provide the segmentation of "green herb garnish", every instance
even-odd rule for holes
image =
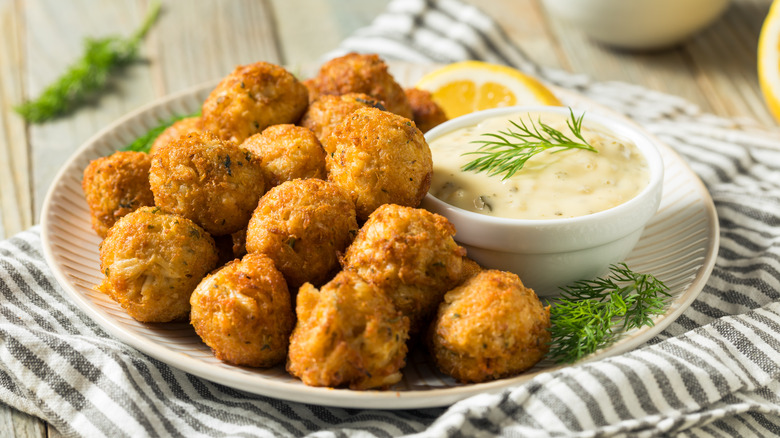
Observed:
[[[191,117],[200,116],[200,111],[198,113],[180,116],[176,116],[162,122],[137,139],[125,146],[122,150],[142,152],[149,152],[154,142],[163,131],[176,122],[183,119]]]
[[[14,108],[23,118],[32,123],[40,123],[65,114],[84,102],[93,94],[105,86],[108,81],[109,75],[115,68],[126,65],[136,59],[140,42],[156,19],[160,10],[160,2],[152,5],[141,27],[132,35],[128,38],[113,36],[97,39],[89,38],[85,40],[85,54],[77,61],[57,80],[48,86],[37,99],[23,103]]]
[[[582,149],[597,153],[598,151],[585,140],[581,133],[581,129],[584,113],[578,118],[575,117],[573,111],[569,107],[571,119],[566,122],[576,139],[572,139],[563,133],[538,120],[538,126],[529,117],[530,127],[521,119],[519,124],[513,121],[509,121],[516,129],[483,134],[484,137],[491,137],[491,140],[477,140],[472,143],[483,144],[476,151],[464,153],[463,155],[481,155],[479,157],[461,167],[462,171],[488,172],[489,176],[504,174],[503,179],[508,179],[521,169],[530,158],[539,153],[549,149],[556,149],[555,152],[571,149]]]
[[[636,328],[654,325],[652,317],[663,313],[670,295],[666,285],[651,275],[632,272],[625,264],[612,265],[607,276],[593,280],[578,281],[567,287],[563,288],[560,297],[551,305],[551,346],[548,357],[557,363],[572,363],[616,341],[624,331]]]

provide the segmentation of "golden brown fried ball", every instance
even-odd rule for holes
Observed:
[[[265,173],[267,188],[277,186],[283,182],[295,179],[316,178],[325,179],[325,153],[319,141],[313,132],[307,128],[290,124],[281,124],[268,127],[259,134],[254,134],[243,142],[240,147],[251,152],[261,158],[262,167]]]
[[[202,107],[202,128],[216,133],[220,138],[240,143],[250,136],[261,131],[270,125],[297,122],[308,105],[308,89],[290,73],[282,67],[264,62],[258,62],[253,64],[238,67],[220,82],[207,98]]]
[[[234,258],[241,258],[247,254],[246,245],[246,236],[247,232],[246,228],[244,228],[230,235],[232,243],[232,251]]]
[[[140,207],[154,205],[154,199],[149,183],[149,172],[151,161],[148,155],[142,152],[120,151],[106,157],[102,157],[91,161],[85,170],[82,181],[82,186],[90,212],[92,228],[101,237],[105,237],[108,230],[118,219]]]
[[[334,387],[346,386],[358,390],[388,387],[400,381],[407,351],[408,319],[395,309],[391,301],[370,284],[362,280],[352,272],[342,271],[319,290],[307,283],[298,292],[296,310],[298,320],[290,340],[287,370],[308,385]]]
[[[409,119],[413,117],[412,111],[403,89],[389,72],[386,63],[376,54],[366,54],[351,53],[334,59],[323,64],[314,80],[312,85],[317,91],[319,95],[338,95],[355,92],[366,94],[382,101],[389,111]]]
[[[356,234],[358,228],[353,204],[346,194],[334,184],[318,179],[299,179],[283,183],[268,191],[260,200],[247,228],[246,247],[249,253],[258,252],[268,255],[287,279],[290,289],[296,291],[305,281],[321,286],[339,268],[338,253],[344,251]]]
[[[224,142],[210,132],[194,132],[171,142],[159,149],[152,159],[150,182],[156,205],[165,211],[189,218],[215,236],[231,234],[245,227],[260,197],[264,192],[264,177],[259,157],[241,149],[232,142]]]
[[[544,307],[532,289],[526,288],[516,274],[486,269],[446,294],[431,328],[432,355],[437,366],[441,371],[462,382],[481,382],[516,375],[536,364],[548,352],[550,339],[549,331],[550,323],[549,307]]]
[[[235,365],[255,367],[270,367],[280,363],[286,358],[289,340],[294,324],[294,315],[289,292],[283,276],[275,267],[272,260],[261,254],[250,254],[241,259],[234,260],[202,280],[191,295],[191,306],[190,321],[202,341],[211,348],[218,359]]]
[[[442,108],[433,100],[430,92],[415,88],[407,88],[405,92],[413,112],[413,119],[418,128],[424,133],[436,126],[448,120]]]
[[[215,242],[215,246],[217,250],[218,258],[217,266],[222,266],[229,262],[233,261],[236,257],[233,251],[233,242],[232,235],[224,235],[220,236],[212,236]]]
[[[212,237],[195,223],[183,217],[165,213],[156,207],[143,207],[120,219],[109,231],[107,236],[100,246],[101,271],[106,276],[97,289],[108,295],[123,307],[132,318],[144,322],[166,322],[186,318],[190,311],[190,295],[205,274],[216,266],[218,256]]]
[[[163,131],[155,140],[149,150],[149,154],[152,155],[161,147],[172,141],[177,139],[180,137],[200,130],[200,116],[192,116],[176,121]]]
[[[363,93],[349,93],[342,95],[323,95],[311,103],[300,121],[300,125],[308,128],[313,131],[320,141],[329,136],[333,128],[340,123],[357,109],[365,107],[373,107],[385,110],[384,105],[378,100]],[[334,152],[331,150],[326,153]]]
[[[464,257],[460,275],[457,280],[456,284],[460,284],[466,280],[476,275],[482,271],[483,267],[473,260],[467,257]]]
[[[417,207],[428,191],[432,175],[432,164],[431,151],[422,134],[409,119],[374,108],[362,108],[357,110],[340,124],[334,128],[331,135],[324,139],[325,150],[333,150],[326,157],[328,179],[346,190],[354,201],[359,219],[364,220],[379,206],[388,203]]]
[[[397,308],[410,318],[412,332],[421,331],[440,303],[444,294],[478,269],[478,265],[465,258],[466,251],[453,240],[455,232],[454,226],[444,217],[426,210],[387,204],[373,212],[343,256],[342,262],[345,270],[353,270],[365,280],[377,286],[389,296]]]
[[[319,92],[317,88],[316,79],[314,78],[309,78],[300,82],[307,88],[308,94],[308,99],[310,104],[319,97]]]

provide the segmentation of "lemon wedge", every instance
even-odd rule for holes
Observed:
[[[757,67],[760,86],[766,103],[776,120],[780,121],[780,1],[775,0],[771,6],[768,14],[763,23],[759,38],[757,55],[758,63]]]
[[[415,87],[431,92],[434,101],[441,106],[449,119],[483,109],[519,105],[561,105],[561,103],[549,89],[536,79],[510,67],[478,61],[465,61],[448,65],[427,74],[418,81]]]

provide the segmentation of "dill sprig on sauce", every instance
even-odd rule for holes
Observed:
[[[73,110],[106,85],[111,72],[117,68],[129,64],[137,58],[140,42],[158,17],[161,5],[157,1],[150,8],[141,27],[128,38],[113,36],[98,39],[90,38],[85,39],[85,54],[68,68],[62,76],[44,89],[40,96],[34,100],[25,102],[13,108],[26,120],[32,123],[40,123],[65,114]]]
[[[486,133],[482,136],[493,138],[486,140],[477,140],[472,143],[483,144],[476,151],[468,152],[462,155],[479,155],[481,156],[462,166],[462,171],[487,172],[491,176],[504,174],[503,179],[508,179],[521,169],[530,158],[537,154],[549,149],[556,149],[555,152],[571,149],[582,149],[597,153],[598,151],[583,138],[581,130],[584,113],[578,118],[574,116],[573,111],[570,107],[570,119],[566,122],[576,139],[572,139],[563,133],[542,122],[538,119],[538,127],[529,117],[530,127],[521,119],[519,123],[513,121],[509,121],[516,130],[510,129],[496,133]]]
[[[593,280],[578,281],[562,289],[561,296],[551,305],[551,345],[548,357],[556,363],[572,363],[616,341],[625,331],[654,324],[652,317],[664,313],[670,295],[668,287],[652,275],[636,273],[629,269],[625,263],[610,266],[610,272],[607,276]]]

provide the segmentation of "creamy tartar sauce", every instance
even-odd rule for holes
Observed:
[[[576,217],[609,209],[635,197],[649,182],[648,164],[636,146],[628,141],[617,137],[598,125],[589,123],[585,114],[581,134],[599,153],[577,149],[562,150],[558,152],[544,151],[530,158],[521,170],[505,181],[503,174],[491,176],[486,172],[462,171],[462,166],[480,156],[462,154],[477,150],[481,144],[472,142],[486,139],[483,134],[516,129],[508,121],[523,121],[528,127],[541,121],[575,139],[566,123],[568,117],[553,113],[518,113],[487,119],[476,125],[451,132],[429,142],[433,158],[433,176],[430,193],[440,200],[466,210],[504,218],[535,219],[550,219]]]

